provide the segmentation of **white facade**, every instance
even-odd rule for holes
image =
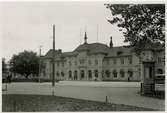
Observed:
[[[141,77],[142,71],[142,69],[140,63],[139,58],[132,50],[132,48],[122,47],[124,46],[118,47],[110,47],[104,44],[98,43],[96,43],[88,44],[86,40],[85,43],[77,47],[74,51],[70,52],[64,52],[64,53],[60,50],[56,50],[55,53],[55,79],[64,80],[96,80],[103,81],[101,80],[110,81],[115,81],[113,80],[122,81],[139,81],[143,78]],[[52,77],[52,61],[51,63],[53,50],[50,50],[44,57],[45,71],[44,78],[51,79]],[[148,56],[143,58],[152,59],[153,56],[156,59],[163,58],[164,56],[163,52],[157,53],[153,53],[149,51],[144,51],[147,53],[143,53]],[[155,60],[155,64],[155,69],[162,69],[162,70],[164,74],[164,70],[165,64],[163,63],[157,62],[160,60]],[[86,37],[85,40],[87,39]]]

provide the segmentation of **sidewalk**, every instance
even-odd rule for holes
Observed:
[[[55,88],[53,89],[51,85],[51,83],[13,83],[9,85],[8,84],[8,89],[7,91],[3,91],[3,94],[35,94],[48,95],[52,95],[54,90],[54,94],[57,96],[70,97],[74,98],[90,100],[99,101],[105,101],[107,95],[108,101],[112,103],[130,105],[141,107],[156,109],[165,110],[165,100],[157,99],[149,97],[140,96],[138,93],[140,89],[140,83],[138,82],[85,82],[75,82],[67,81],[63,81],[61,82],[56,84]],[[4,88],[4,83],[3,86]]]

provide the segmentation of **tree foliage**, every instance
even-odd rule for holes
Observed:
[[[25,51],[23,52],[22,52],[17,55],[13,55],[12,59],[10,61],[11,67],[11,71],[15,73],[18,73],[25,76],[27,79],[30,74],[37,75],[39,72],[39,58],[35,52],[29,51]]]
[[[7,71],[7,67],[5,61],[4,57],[3,59],[2,57],[2,73],[5,73]]]
[[[123,32],[125,38],[124,42],[128,42],[131,44],[130,45],[139,50],[141,50],[147,46],[149,45],[151,48],[154,44],[158,45],[160,44],[164,45],[165,41],[165,4],[105,4],[106,6],[106,8],[110,9],[112,14],[112,18],[108,20],[111,24],[117,24],[117,25]]]

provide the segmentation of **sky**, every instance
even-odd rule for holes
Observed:
[[[59,2],[61,1],[53,2],[48,2],[0,2],[0,28],[1,46],[2,56],[8,60],[14,55],[12,54],[17,54],[26,50],[31,50],[39,54],[39,48],[42,44],[42,55],[46,54],[48,50],[52,48],[52,30],[53,24],[55,24],[56,30],[56,34],[55,45],[56,49],[60,49],[64,52],[72,51],[84,42],[84,32],[87,32],[88,39],[88,43],[95,43],[97,42],[109,45],[111,35],[113,38],[113,42],[114,46],[121,46],[126,44],[123,42],[124,38],[123,35],[116,25],[111,24],[106,20],[112,17],[110,10],[104,6],[105,2],[104,1],[88,2],[75,1],[71,2]]]

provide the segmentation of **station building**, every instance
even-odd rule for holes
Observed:
[[[141,73],[142,75],[142,69],[141,60],[134,52],[132,47],[125,46],[121,46],[117,47],[113,46],[112,37],[109,43],[109,46],[105,44],[99,43],[88,43],[87,40],[87,35],[85,31],[84,42],[84,43],[80,45],[74,50],[70,52],[63,52],[59,49],[54,52],[55,56],[54,62],[55,64],[55,79],[60,80],[71,80],[92,81],[96,80],[99,81],[140,81],[142,78]],[[165,72],[165,63],[164,61],[165,57],[165,53],[164,48],[157,52],[150,50],[143,51],[142,55],[145,55],[141,58],[147,60],[150,55],[152,55],[152,59],[155,63],[154,68],[155,73],[157,73],[161,74]],[[51,48],[42,59],[45,66],[44,70],[42,72],[42,77],[48,79],[52,79],[52,66],[53,60],[52,62],[53,51]]]

